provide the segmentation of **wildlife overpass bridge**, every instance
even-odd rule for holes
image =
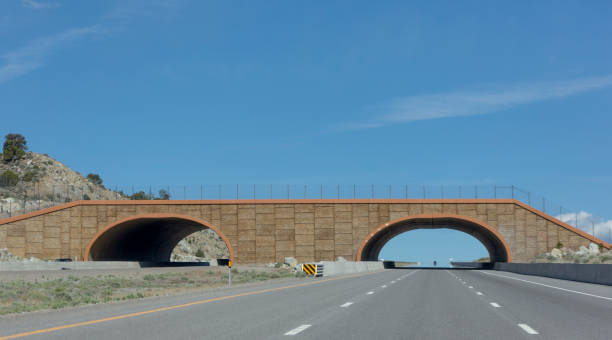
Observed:
[[[169,261],[172,250],[181,239],[196,231],[211,228],[226,242],[231,259],[236,263],[264,263],[282,261],[284,257],[292,256],[301,262],[333,260],[339,256],[355,260],[377,260],[382,247],[393,237],[403,232],[415,229],[440,228],[455,229],[472,235],[486,247],[493,261],[512,262],[528,262],[539,254],[550,251],[559,242],[574,249],[593,242],[609,248],[609,244],[517,200],[511,199],[309,199],[257,200],[78,201],[6,219],[0,221],[0,248],[6,248],[17,256],[47,259],[66,258],[85,260]]]

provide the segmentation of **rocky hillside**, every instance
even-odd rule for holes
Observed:
[[[171,256],[171,260],[177,262],[208,262],[217,259],[229,259],[229,251],[224,241],[213,231],[209,229],[206,229],[192,234],[180,241],[173,251]]]
[[[6,162],[0,160],[0,175],[9,172],[13,174],[8,181],[6,175],[0,181],[0,219],[65,203],[82,199],[105,200],[130,199],[128,197],[95,183],[58,161],[47,155],[34,152],[27,152],[22,159]],[[190,235],[179,243],[172,253],[171,261],[207,261],[220,258],[229,258],[229,253],[225,244],[216,233],[210,230],[205,230]],[[0,261],[6,261],[9,256],[1,256]]]
[[[100,185],[95,184],[84,177],[79,173],[72,170],[65,165],[47,155],[28,151],[22,159],[9,162],[0,161],[0,175],[9,172],[18,176],[8,182],[4,176],[4,181],[0,181],[0,218],[32,211],[71,201],[83,199],[101,200],[114,199],[122,199],[121,195]]]

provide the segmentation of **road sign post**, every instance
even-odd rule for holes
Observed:
[[[231,287],[231,267],[232,265],[231,261],[232,260],[228,261],[228,287]]]

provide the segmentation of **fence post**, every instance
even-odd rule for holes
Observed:
[[[337,198],[340,199],[340,186],[341,185],[337,184]]]
[[[238,200],[239,194],[239,184],[236,184],[236,200]]]
[[[498,186],[494,185],[494,199],[498,198],[497,197],[497,187]]]
[[[304,188],[304,199],[306,199],[307,191],[307,186],[305,183]]]
[[[441,187],[441,198],[444,199],[444,192],[443,185],[439,186]]]
[[[405,199],[408,199],[408,186],[409,185],[405,184]]]
[[[531,193],[530,192],[526,193],[528,194],[528,203],[530,207],[531,205]]]
[[[458,190],[459,198],[462,198],[462,187],[463,186],[459,185]]]
[[[203,186],[201,183],[200,187],[201,191],[200,189],[200,200],[204,199],[203,198]]]
[[[545,198],[542,199],[543,212],[545,213],[546,211]]]
[[[423,195],[423,199],[426,199],[426,189],[424,184],[422,187]]]
[[[374,197],[374,184],[371,184],[371,199],[375,198]]]
[[[353,199],[356,199],[356,184],[354,184],[353,187]]]
[[[390,184],[388,187],[388,198],[391,199],[391,195],[392,187]]]
[[[476,184],[474,187],[475,198],[477,199],[478,197],[478,188]]]
[[[253,184],[253,200],[257,199],[256,198],[256,184]]]
[[[291,185],[287,184],[287,199],[290,199],[290,186]]]
[[[222,192],[221,184],[219,184],[218,187],[218,195],[220,201],[221,199],[221,190]]]
[[[514,199],[515,195],[514,189],[514,185],[511,186],[512,190],[511,188],[512,192],[512,199]]]
[[[323,186],[324,185],[320,184],[320,199],[324,198],[323,197]]]

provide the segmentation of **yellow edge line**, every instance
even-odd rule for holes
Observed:
[[[166,311],[177,309],[218,301],[226,300],[234,298],[282,290],[299,287],[312,285],[342,279],[367,275],[376,273],[377,272],[364,274],[345,276],[336,278],[320,280],[315,282],[311,282],[293,285],[279,287],[225,296],[202,300],[192,302],[184,304],[169,306],[143,311],[109,317],[100,319],[81,322],[48,328],[9,335],[0,337],[0,340],[12,339],[39,334],[48,333],[61,330],[101,323],[144,315]]]

